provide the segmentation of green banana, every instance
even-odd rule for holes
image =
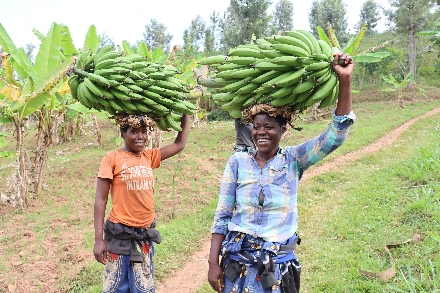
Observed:
[[[305,68],[302,68],[298,70],[294,72],[293,72],[288,76],[274,83],[273,87],[285,87],[290,86],[299,82],[302,78],[305,73]]]
[[[285,72],[282,74],[262,84],[263,87],[275,87],[276,83],[280,81],[291,76],[292,72],[288,71],[290,72]]]
[[[248,83],[248,84],[242,87],[235,92],[239,95],[242,94],[248,94],[252,92],[261,86],[259,85],[261,84],[253,83]]]
[[[207,57],[203,59],[198,63],[201,65],[210,65],[219,63],[221,64],[225,62],[228,59],[227,56],[221,55],[215,55],[217,56],[213,56]]]
[[[299,83],[293,90],[293,92],[299,94],[308,91],[310,91],[315,85],[314,79],[313,81],[312,79],[305,82],[301,83]]]
[[[286,87],[280,88],[269,95],[269,98],[276,99],[278,99],[291,94],[294,87],[295,86],[289,86],[291,87]]]
[[[253,67],[259,69],[263,70],[267,70],[272,71],[270,70],[283,71],[288,71],[292,70],[292,67],[290,66],[277,64],[267,61],[265,62],[261,62],[254,65]]]
[[[250,65],[255,63],[259,58],[251,57],[243,57],[233,56],[228,58],[227,63],[230,63],[238,65]]]
[[[230,51],[229,56],[247,57],[260,58],[258,59],[266,58],[259,52],[259,48],[257,46],[256,48],[258,49],[244,48],[236,48]]]
[[[282,97],[278,98],[275,99],[269,102],[269,105],[276,107],[284,106],[290,104],[295,101],[297,94],[292,92],[291,93]]]
[[[106,59],[101,62],[96,64],[94,70],[94,71],[102,69],[105,69],[116,64],[116,61],[113,59]]]
[[[111,88],[109,89],[110,91],[115,97],[116,98],[120,100],[130,100],[130,96],[126,93],[120,91],[115,88]]]
[[[266,57],[272,59],[278,57],[286,56],[290,56],[290,55],[283,53],[280,52],[272,49],[271,47],[269,50],[260,50],[260,53]]]
[[[304,65],[298,59],[298,57],[294,56],[283,56],[279,57],[276,57],[271,60],[271,62],[277,64],[290,66],[295,67],[301,67]]]
[[[234,71],[228,74],[228,78],[238,78],[255,77],[261,75],[261,74],[263,71],[259,69],[253,68],[245,68],[247,69],[243,69],[231,70]]]
[[[326,68],[330,68],[330,62],[322,61],[320,62],[308,65],[305,67],[306,71],[317,71]]]
[[[172,128],[177,131],[182,131],[182,129],[180,125],[175,121],[171,113],[171,112],[166,115],[165,116],[167,122],[171,127]]]
[[[88,73],[87,76],[88,78],[97,83],[100,85],[109,86],[111,85],[109,81],[104,77],[93,73]]]
[[[310,44],[311,42],[312,48],[312,54],[322,53],[319,45],[316,38],[309,32],[305,30],[295,30],[298,32],[302,34],[309,39]]]
[[[322,53],[323,54],[330,58],[332,57],[332,50],[330,46],[324,41],[323,40],[319,40],[317,41],[321,49]]]
[[[117,57],[121,54],[115,51],[109,51],[107,52],[106,52],[101,55],[100,55],[99,51],[98,54],[97,52],[98,58],[95,58],[96,65],[104,61],[105,60],[118,58]]]
[[[332,74],[328,80],[318,88],[316,92],[310,97],[310,101],[314,103],[315,103],[321,100],[325,97],[332,91],[335,86],[337,82],[337,78],[335,74]]]
[[[318,107],[319,109],[324,108],[331,105],[334,100],[335,102],[337,98],[336,96],[338,92],[338,83],[333,89],[331,93],[321,101]]]
[[[310,49],[310,53],[312,53],[313,49],[313,45],[309,39],[308,37],[307,37],[302,33],[296,30],[292,31],[288,31],[284,32],[286,36],[288,36],[299,40],[306,44],[309,48]]]
[[[252,78],[253,77],[249,77],[247,78],[246,78],[228,85],[224,86],[224,87],[219,89],[220,92],[234,92],[236,91],[247,84],[251,82]]]
[[[286,44],[273,44],[272,47],[276,50],[280,51],[280,52],[288,54],[292,54],[299,57],[305,57],[309,56],[309,53],[305,50],[297,46],[290,45]]]
[[[251,80],[254,83],[262,84],[271,80],[283,74],[285,72],[281,71],[271,70],[272,71],[268,71],[261,75]]]
[[[327,72],[328,73],[326,73],[317,79],[316,80],[315,82],[317,86],[319,86],[324,83],[330,78],[331,74],[333,74],[333,71],[329,68]]]
[[[93,107],[93,105],[85,96],[84,92],[84,88],[86,88],[86,85],[82,82],[78,85],[77,89],[77,93],[78,101],[87,108],[89,108],[89,109]]]
[[[248,68],[248,66],[244,65],[239,65],[231,63],[226,63],[216,67],[216,70],[219,72],[230,70],[237,69],[245,68]]]
[[[98,87],[94,84],[93,83],[88,77],[85,77],[84,80],[84,82],[88,89],[94,94],[99,97],[103,96],[103,94]]]
[[[158,128],[163,131],[169,131],[168,126],[166,122],[166,118],[159,118],[161,119],[156,119],[155,122]]]
[[[300,48],[307,52],[307,56],[311,54],[311,48],[305,43],[302,40],[285,35],[286,36],[276,35],[278,36],[274,36],[274,39],[280,43],[282,44],[286,44],[295,46]]]
[[[233,118],[242,118],[242,111],[236,109],[232,109],[234,110],[229,111],[229,115]]]
[[[323,69],[315,71],[309,72],[307,74],[308,78],[314,80],[319,79],[320,77],[328,72],[329,68],[323,68]]]
[[[72,75],[71,77],[70,75],[68,82],[72,96],[74,99],[78,100],[77,91],[78,86],[80,82],[79,80],[79,76],[77,75]]]

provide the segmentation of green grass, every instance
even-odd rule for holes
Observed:
[[[305,292],[394,292],[383,284],[359,276],[358,269],[378,271],[388,267],[389,262],[383,245],[406,240],[416,232],[426,236],[433,219],[438,223],[438,191],[438,179],[427,176],[433,158],[428,146],[438,143],[438,130],[433,137],[430,132],[438,116],[422,120],[392,146],[376,154],[360,160],[344,170],[322,175],[300,185],[300,232],[304,240],[298,251],[300,259],[303,263],[303,287]],[[41,198],[32,198],[29,210],[23,214],[5,206],[0,206],[0,238],[3,259],[17,261],[19,252],[30,263],[22,266],[22,271],[34,284],[33,292],[39,292],[43,287],[41,270],[35,270],[39,257],[47,255],[62,255],[49,266],[49,270],[63,272],[56,283],[60,291],[81,292],[100,292],[103,267],[95,262],[91,253],[93,246],[93,207],[95,188],[95,178],[101,158],[107,151],[116,148],[114,128],[104,122],[102,129],[104,146],[98,147],[93,136],[76,137],[75,141],[53,147],[49,151],[47,186]],[[159,229],[164,239],[160,245],[156,245],[155,272],[157,280],[163,281],[182,265],[201,243],[208,239],[220,181],[225,163],[233,147],[235,135],[232,121],[210,122],[200,128],[191,129],[187,146],[183,153],[167,160],[156,170],[155,205]],[[325,160],[330,161],[337,156],[370,144],[401,124],[430,110],[440,106],[440,100],[422,101],[398,110],[394,101],[378,99],[364,102],[354,100],[354,110],[358,119],[351,129],[348,141]],[[305,128],[302,132],[291,131],[282,140],[282,145],[292,145],[318,135],[328,125],[328,118],[316,124],[301,120],[296,124]],[[438,244],[434,238],[425,237],[423,243],[415,244],[416,248],[426,247],[425,251],[416,254],[410,264],[420,263],[420,267],[410,266],[413,276],[429,267],[428,256],[433,255]],[[0,262],[0,283],[14,280],[17,270],[6,262]],[[404,274],[409,275],[406,266],[410,255],[409,248],[399,248],[396,261]],[[5,178],[11,173],[10,167],[2,167],[0,177]],[[171,142],[175,133],[167,133],[164,137],[164,144]],[[205,284],[198,292],[210,292],[209,285]],[[0,166],[7,166],[12,159],[2,159]],[[404,281],[397,277],[395,285],[404,287]],[[80,259],[69,264],[69,257]],[[12,141],[7,147],[14,149]]]

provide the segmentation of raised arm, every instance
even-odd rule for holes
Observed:
[[[339,83],[339,90],[337,106],[335,114],[337,116],[341,116],[349,114],[352,110],[352,102],[351,91],[352,75],[354,67],[354,63],[352,58],[350,55],[340,52],[334,55],[333,68],[335,72],[338,77]],[[339,65],[339,59],[343,60],[343,66]]]
[[[178,133],[175,139],[174,143],[169,144],[160,148],[161,160],[164,160],[168,158],[173,156],[182,150],[183,150],[186,144],[187,139],[189,130],[190,120],[190,116],[187,114],[183,114],[181,124],[182,131],[178,132]]]
[[[107,249],[103,239],[103,226],[105,213],[109,190],[110,190],[110,179],[104,178],[98,178],[95,198],[94,211],[94,222],[95,238],[95,242],[93,252],[96,260],[104,265],[106,261]]]

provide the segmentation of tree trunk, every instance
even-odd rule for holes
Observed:
[[[17,143],[18,159],[19,163],[18,178],[18,185],[16,194],[16,198],[17,202],[22,209],[27,207],[28,203],[27,196],[28,189],[27,188],[27,183],[28,177],[27,179],[26,156],[26,152],[24,147],[24,143],[23,126],[17,115],[14,120],[15,128],[16,126]]]
[[[409,60],[410,72],[412,76],[412,77],[415,81],[415,75],[416,69],[415,67],[416,51],[415,37],[414,24],[411,24],[409,31],[410,38],[410,42],[409,47],[410,45]],[[413,82],[411,79],[409,85],[411,87],[413,83]]]
[[[102,141],[101,134],[98,122],[97,121],[96,115],[92,114],[90,114],[91,119],[92,119],[94,124],[95,130],[97,137],[98,143],[101,147],[102,145]]]

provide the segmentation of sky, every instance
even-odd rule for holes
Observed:
[[[132,43],[142,39],[146,24],[149,24],[151,19],[155,19],[165,25],[169,34],[174,35],[170,46],[183,44],[182,37],[184,29],[189,27],[192,19],[199,15],[209,24],[209,16],[215,9],[221,16],[229,5],[230,0],[131,0],[121,1],[109,0],[105,1],[95,0],[80,0],[70,1],[48,0],[1,0],[0,9],[0,22],[17,47],[23,47],[30,43],[36,45],[40,43],[32,31],[34,28],[44,34],[48,32],[52,22],[67,25],[71,33],[74,44],[78,47],[82,46],[88,29],[92,24],[96,26],[98,34],[104,32],[118,45],[124,40]],[[294,10],[294,29],[304,29],[309,30],[308,17],[312,0],[293,0]],[[353,27],[359,20],[359,14],[360,8],[365,0],[344,0],[347,10],[348,27],[350,32],[354,32]],[[377,28],[380,31],[386,30],[383,17]],[[388,7],[388,0],[376,0],[376,2]],[[269,8],[269,12],[274,11],[274,4]],[[273,4],[278,0],[272,0]]]

